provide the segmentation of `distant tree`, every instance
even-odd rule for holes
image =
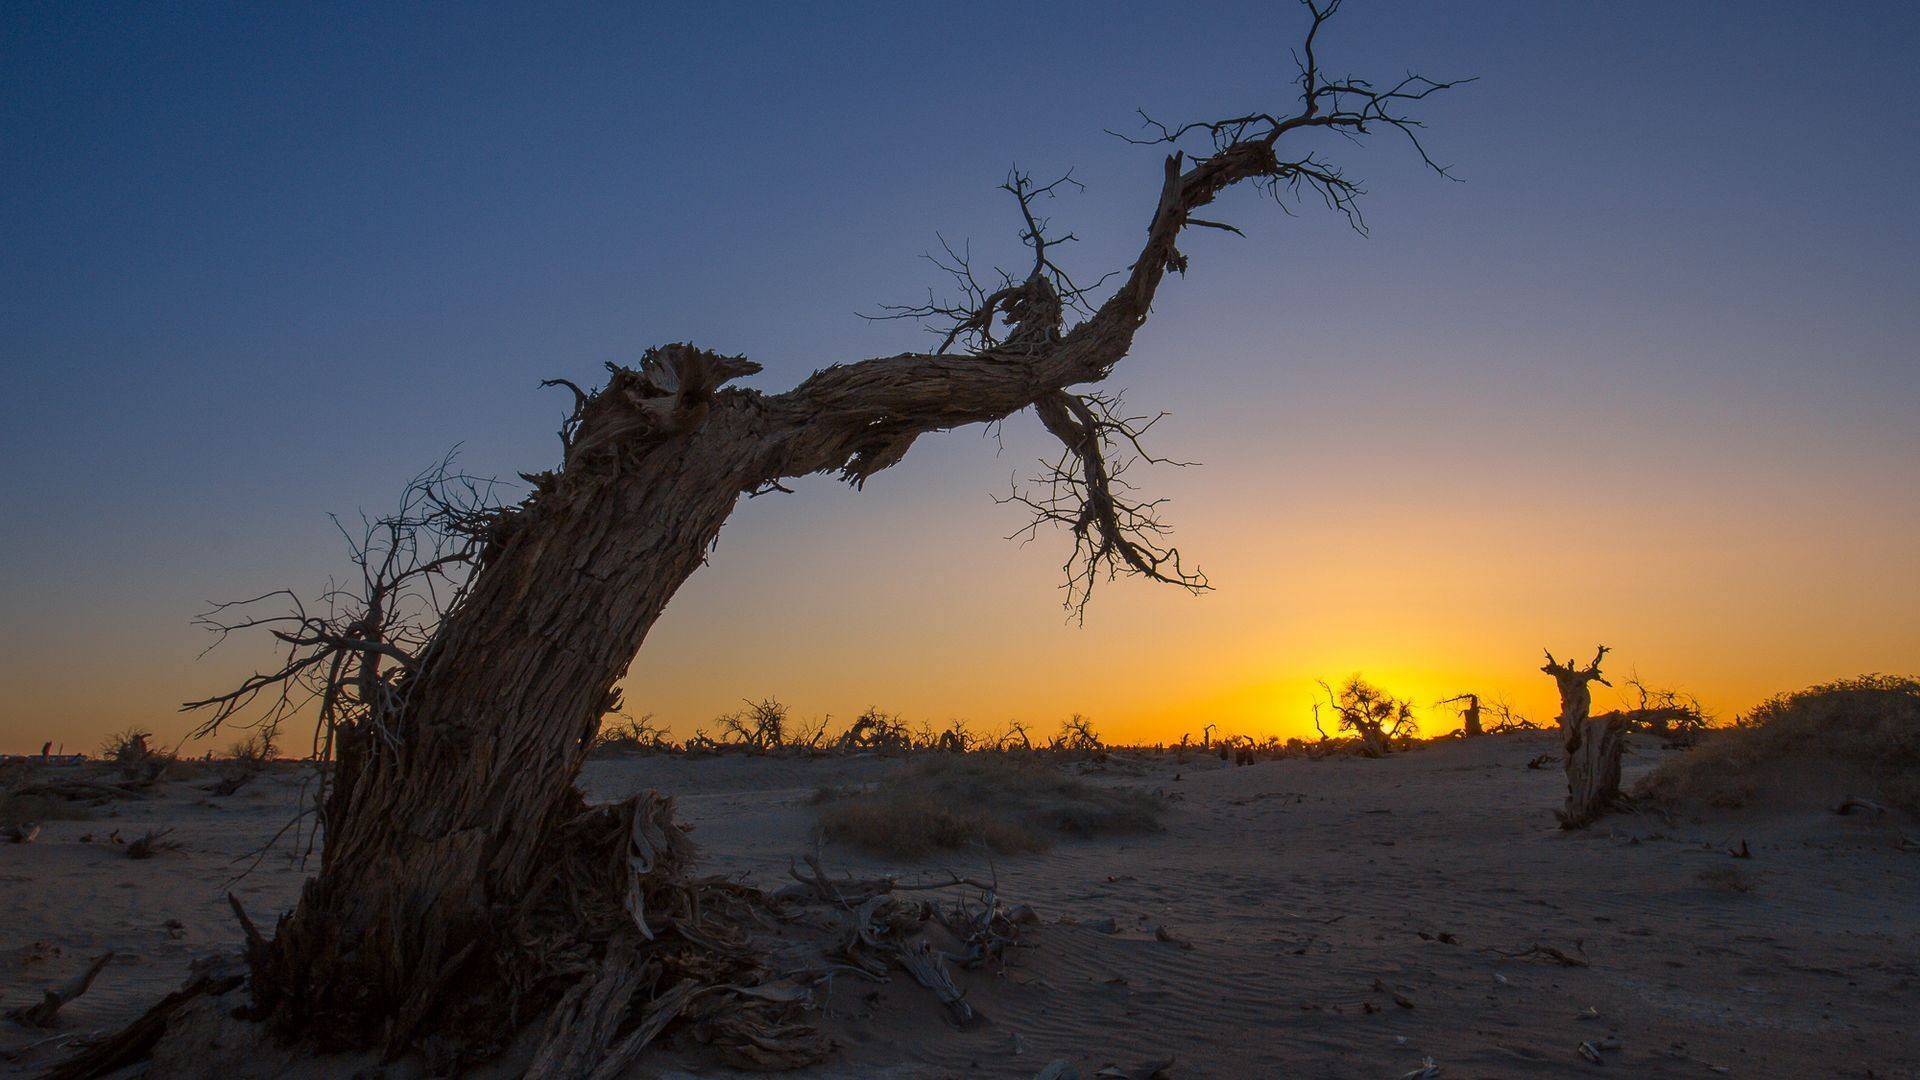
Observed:
[[[1362,752],[1365,756],[1380,757],[1389,753],[1393,741],[1416,734],[1418,727],[1409,701],[1396,697],[1369,683],[1357,674],[1348,679],[1337,691],[1322,679],[1319,684],[1340,730],[1350,732],[1359,738]]]
[[[1436,707],[1452,704],[1462,704],[1461,715],[1462,728],[1460,733],[1464,737],[1477,737],[1484,734],[1481,718],[1481,702],[1478,694],[1469,692],[1436,702]]]
[[[1075,753],[1092,753],[1104,751],[1106,747],[1090,719],[1079,713],[1075,713],[1062,722],[1059,733],[1048,742],[1048,749]]]
[[[722,741],[751,750],[762,752],[786,746],[789,708],[771,696],[758,702],[746,701],[742,710],[719,717],[717,721],[722,728]]]
[[[911,749],[912,738],[905,725],[895,716],[870,707],[854,720],[837,742],[842,750],[863,750],[896,753]]]
[[[1670,745],[1692,745],[1713,722],[1696,697],[1682,690],[1651,688],[1636,674],[1625,684],[1637,694],[1637,704],[1622,713],[1628,731],[1649,734]]]

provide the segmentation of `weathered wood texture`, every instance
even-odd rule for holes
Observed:
[[[1563,829],[1582,828],[1626,799],[1620,788],[1621,761],[1628,724],[1621,713],[1611,712],[1598,717],[1591,717],[1591,682],[1611,685],[1601,674],[1600,665],[1608,648],[1600,645],[1592,662],[1584,668],[1556,661],[1550,652],[1541,670],[1555,678],[1562,704],[1558,720],[1563,742],[1568,794],[1563,809],[1556,811]]]

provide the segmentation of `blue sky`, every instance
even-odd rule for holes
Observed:
[[[1055,219],[1081,236],[1071,262],[1094,273],[1123,265],[1152,205],[1158,155],[1102,134],[1148,112],[1179,120],[1285,105],[1302,15],[1290,4],[570,6],[566,7],[7,5],[0,17],[0,427],[8,512],[0,522],[0,745],[136,722],[167,726],[170,705],[252,657],[195,662],[190,615],[208,598],[323,581],[338,559],[323,513],[385,504],[404,478],[457,443],[469,468],[508,475],[552,462],[562,397],[534,386],[683,338],[766,363],[754,385],[782,389],[818,365],[922,345],[916,329],[854,316],[923,293],[935,231],[1016,262],[1012,209],[994,187],[1013,164],[1046,176],[1072,167],[1088,190],[1057,201]],[[1327,30],[1322,53],[1333,72],[1481,77],[1425,109],[1433,150],[1463,181],[1437,181],[1389,137],[1337,153],[1370,188],[1367,240],[1312,206],[1291,218],[1243,193],[1221,210],[1249,234],[1192,239],[1193,273],[1170,286],[1120,381],[1143,406],[1172,408],[1167,448],[1208,468],[1168,478],[1186,546],[1223,564],[1234,600],[1121,597],[1081,632],[1057,618],[1054,548],[1001,543],[1015,526],[987,500],[1041,445],[1016,428],[1004,453],[969,431],[930,442],[859,498],[822,483],[735,519],[712,568],[668,614],[635,675],[675,723],[691,723],[743,696],[793,692],[804,710],[840,712],[873,695],[981,717],[1067,707],[1073,688],[1036,694],[1050,670],[1187,639],[1234,638],[1264,618],[1293,629],[1217,670],[1187,656],[1153,682],[1086,693],[1120,722],[1148,729],[1258,677],[1260,648],[1273,652],[1272,695],[1224,707],[1252,727],[1312,665],[1338,664],[1497,681],[1532,654],[1418,661],[1445,645],[1444,619],[1327,618],[1342,571],[1303,538],[1339,518],[1383,561],[1422,557],[1420,538],[1497,528],[1502,562],[1563,558],[1566,611],[1519,621],[1512,639],[1612,628],[1738,706],[1760,678],[1705,644],[1729,621],[1746,656],[1845,624],[1860,668],[1916,655],[1913,469],[1920,404],[1920,111],[1908,91],[1920,20],[1910,4],[1355,2]],[[1460,611],[1489,593],[1464,553],[1431,591],[1404,582],[1370,603]],[[885,619],[905,635],[900,658],[874,671],[859,628]],[[1678,544],[1726,580],[1687,565],[1662,586],[1635,572]],[[1763,599],[1700,623],[1667,618],[1662,603],[1708,610],[1729,589]],[[752,654],[673,680],[720,639],[753,642]],[[1591,554],[1606,527],[1629,533],[1639,564]],[[992,691],[1009,640],[1036,665]],[[1351,659],[1297,657],[1308,640],[1339,640]]]

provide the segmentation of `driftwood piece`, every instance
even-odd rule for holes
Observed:
[[[59,1010],[68,1003],[84,994],[100,973],[114,959],[115,953],[110,950],[96,959],[74,979],[59,987],[47,989],[39,1003],[10,1010],[7,1017],[22,1026],[45,1028],[53,1026]]]
[[[967,1029],[979,1026],[985,1020],[965,999],[964,993],[953,980],[946,968],[942,958],[925,938],[920,938],[905,946],[893,950],[893,957],[896,963],[926,989],[931,990],[946,1009],[950,1018],[959,1027]]]
[[[180,847],[179,842],[165,839],[174,829],[165,828],[156,830],[150,830],[127,845],[126,853],[129,858],[136,860],[148,859],[163,851],[174,850]]]
[[[1505,959],[1529,959],[1536,958],[1550,961],[1561,966],[1574,967],[1589,967],[1591,962],[1584,956],[1584,951],[1576,944],[1576,952],[1580,955],[1570,954],[1554,946],[1537,943],[1522,950],[1511,952],[1495,949],[1488,949]]]

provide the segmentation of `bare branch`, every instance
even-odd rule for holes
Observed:
[[[1155,457],[1145,450],[1140,439],[1165,413],[1149,417],[1124,415],[1119,397],[1096,394],[1077,395],[1061,392],[1041,400],[1035,408],[1044,426],[1063,443],[1059,458],[1042,462],[1043,472],[1025,489],[996,500],[1025,506],[1033,517],[1013,538],[1032,538],[1043,525],[1061,525],[1073,535],[1073,547],[1063,568],[1066,574],[1067,610],[1081,619],[1097,583],[1124,572],[1199,592],[1211,589],[1204,572],[1184,568],[1178,548],[1163,542],[1170,529],[1159,517],[1165,499],[1141,499],[1124,476],[1136,463],[1190,465]]]

